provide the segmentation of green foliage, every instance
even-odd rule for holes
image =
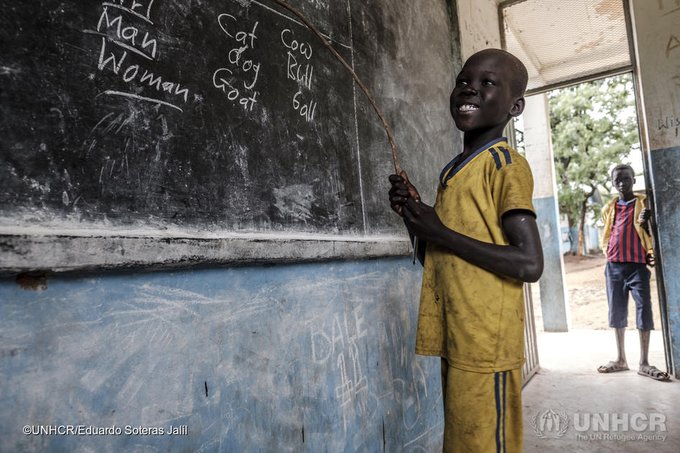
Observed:
[[[549,94],[550,118],[556,174],[559,194],[559,210],[568,217],[570,226],[580,225],[586,214],[585,209],[596,211],[598,217],[601,206],[587,203],[588,198],[595,194],[602,188],[606,188],[608,193],[611,186],[609,171],[613,166],[623,162],[631,150],[639,146],[639,142],[634,104],[633,84],[629,74],[595,81],[554,91]]]

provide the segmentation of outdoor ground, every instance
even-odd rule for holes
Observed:
[[[607,303],[604,274],[605,259],[601,256],[591,257],[565,256],[564,263],[571,324],[568,332],[544,332],[540,313],[539,284],[532,285],[532,289],[536,318],[538,353],[540,368],[523,390],[522,394],[524,410],[524,453],[560,452],[581,453],[637,453],[641,452],[680,453],[680,387],[674,378],[669,382],[656,381],[637,375],[637,366],[640,356],[638,335],[635,329],[633,301],[629,301],[629,325],[626,335],[626,353],[630,370],[608,374],[597,373],[597,367],[616,357],[616,346],[614,334],[607,324]],[[656,330],[651,333],[649,357],[650,363],[666,371],[662,331],[661,333],[655,279],[652,278],[652,299]],[[620,425],[616,420],[634,420],[652,416],[664,421],[657,427],[647,426]],[[559,414],[560,422],[546,431],[547,424],[541,425],[541,420],[546,420],[546,414]],[[611,417],[609,424],[602,428],[594,423],[602,417]],[[576,426],[577,421],[590,420],[593,424]]]
[[[607,319],[607,300],[605,284],[604,270],[606,261],[603,255],[591,256],[578,256],[564,255],[564,265],[570,316],[570,329],[593,329],[598,330],[609,329]],[[532,290],[537,331],[543,330],[540,302],[540,292],[538,284],[532,284]],[[656,278],[652,269],[652,303],[655,327],[657,330],[661,327],[656,286]],[[635,319],[634,302],[631,297],[629,304],[629,328],[635,328]]]

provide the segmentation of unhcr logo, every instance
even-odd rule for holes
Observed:
[[[666,418],[664,414],[658,413],[575,413],[571,419],[566,412],[550,409],[537,412],[530,422],[532,427],[539,438],[550,439],[560,439],[567,433],[571,425],[576,433],[577,440],[609,440],[628,441],[632,440],[643,441],[664,441],[666,437]]]
[[[544,411],[539,411],[531,420],[532,427],[539,438],[554,439],[558,439],[564,436],[569,427],[569,418],[565,412],[549,409]]]

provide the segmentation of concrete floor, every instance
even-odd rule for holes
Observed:
[[[638,375],[639,343],[637,330],[628,329],[626,337],[627,360],[631,370],[610,374],[601,374],[596,371],[597,367],[615,358],[615,340],[613,331],[577,330],[566,333],[552,333],[538,332],[540,370],[523,390],[525,453],[552,452],[643,452],[680,453],[680,382],[672,378],[670,382],[659,382]],[[665,365],[661,332],[653,331],[650,344],[650,363],[665,371]]]

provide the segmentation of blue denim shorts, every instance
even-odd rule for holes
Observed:
[[[609,326],[615,328],[622,328],[627,327],[628,309],[628,297],[631,292],[636,305],[636,320],[637,328],[641,330],[654,330],[651,304],[650,281],[651,273],[645,264],[639,263],[627,263],[607,262],[605,272],[609,310]]]

